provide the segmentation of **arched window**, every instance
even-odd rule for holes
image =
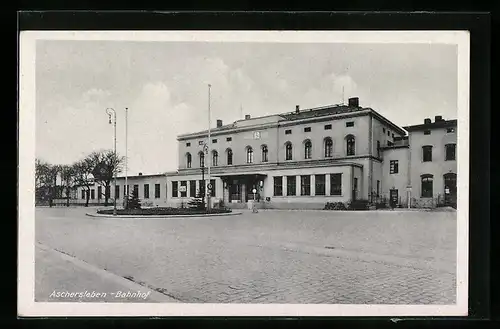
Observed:
[[[252,147],[248,146],[246,149],[246,162],[249,163],[253,163],[254,158],[253,149]]]
[[[433,196],[433,175],[429,174],[423,174],[425,175],[421,175],[421,197],[426,198],[432,198]]]
[[[212,165],[214,166],[218,166],[218,152],[215,150],[213,150],[212,153]]]
[[[312,144],[310,140],[306,140],[304,143],[304,158],[307,159],[311,159],[312,155]]]
[[[201,150],[199,153],[199,159],[200,167],[204,167],[204,154]]]
[[[292,160],[293,156],[292,158],[293,149],[292,144],[291,142],[287,142],[285,145],[285,159],[288,160]]]
[[[264,145],[261,147],[262,151],[262,162],[268,162],[268,149],[267,145]]]
[[[355,138],[353,135],[350,135],[346,136],[346,154],[347,156],[351,156],[355,155]]]
[[[186,156],[186,160],[187,168],[191,168],[192,166],[192,157],[190,153],[187,153]]]
[[[333,155],[333,142],[331,138],[327,137],[324,141],[324,157],[327,158],[332,157]]]
[[[231,149],[229,147],[226,151],[227,165],[232,165],[233,163],[233,153]]]

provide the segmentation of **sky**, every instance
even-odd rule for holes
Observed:
[[[178,165],[176,135],[207,129],[208,123],[208,84],[211,84],[211,117],[213,127],[218,118],[226,124],[241,119],[248,113],[253,117],[294,111],[296,105],[306,108],[340,103],[350,97],[359,97],[360,106],[372,108],[399,126],[423,123],[424,118],[441,115],[446,119],[457,119],[457,47],[453,45],[429,44],[254,43],[204,42],[170,42],[38,40],[36,50],[36,157],[54,164],[71,164],[94,150],[113,149],[113,126],[109,124],[106,108],[115,108],[117,115],[117,153],[125,156],[125,108],[128,107],[128,175],[150,174],[176,170]]]

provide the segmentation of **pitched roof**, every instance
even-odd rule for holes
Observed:
[[[427,123],[416,125],[402,127],[406,130],[409,131],[416,131],[432,129],[438,129],[448,127],[456,127],[457,125],[457,120],[455,119],[453,120],[448,120],[436,121],[429,123]]]

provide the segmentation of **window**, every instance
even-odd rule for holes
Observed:
[[[145,199],[149,199],[150,195],[149,197],[149,184],[144,184],[144,197]]]
[[[191,145],[190,141],[189,143],[188,141],[186,144],[186,147],[190,147]]]
[[[383,127],[383,133],[387,132],[386,131],[385,127],[384,129]]]
[[[330,174],[330,195],[341,195],[342,193],[342,174],[340,173],[336,173],[334,174]]]
[[[394,140],[395,136],[394,133],[392,133],[392,137]]]
[[[217,143],[217,139],[212,139],[212,143],[214,144]]]
[[[285,130],[285,135],[287,135],[292,134],[292,130],[288,129],[290,130]]]
[[[91,199],[94,200],[95,198],[95,190],[93,189],[91,189]]]
[[[139,185],[135,184],[133,186],[133,196],[138,198],[139,194]]]
[[[254,158],[253,149],[252,147],[248,146],[246,150],[246,162],[249,163],[253,163]]]
[[[324,156],[327,158],[332,157],[333,151],[333,142],[331,138],[326,138],[324,142]]]
[[[187,197],[187,181],[181,181],[180,186],[184,188],[181,189],[180,196],[183,197]]]
[[[277,177],[274,177],[274,196],[282,196],[283,191],[282,188],[282,180],[283,180],[281,176]]]
[[[287,196],[295,196],[296,194],[296,176],[287,176]]]
[[[451,127],[449,128],[447,128],[447,133],[454,133],[455,132],[455,128]]]
[[[268,162],[268,147],[265,145],[263,145],[262,148],[262,162]]]
[[[307,159],[311,159],[312,155],[312,145],[311,141],[307,140],[304,144],[304,158]]]
[[[346,152],[347,156],[351,156],[355,155],[355,140],[354,136],[350,135],[349,134],[346,138]]]
[[[424,135],[430,135],[431,133],[431,131],[429,130],[424,130]]]
[[[387,141],[387,146],[392,146],[395,144],[393,142],[389,141]]]
[[[204,197],[205,195],[205,188],[206,188],[205,184],[205,180],[199,180],[199,195],[200,197]]]
[[[322,174],[318,174],[320,175],[315,175],[315,195],[325,195],[325,191],[326,175]]]
[[[118,185],[116,186],[115,187],[115,198],[119,198],[120,194],[120,186]]]
[[[346,122],[346,127],[354,127],[354,122],[352,121],[348,122]]]
[[[379,197],[380,195],[380,180],[377,180],[376,185],[376,197]]]
[[[97,194],[97,198],[100,199],[101,199],[102,191],[102,187],[100,186],[98,186]]]
[[[108,198],[109,200],[110,196],[110,187],[109,185],[105,187],[105,198]]]
[[[160,198],[160,184],[155,184],[155,198]]]
[[[216,195],[216,184],[215,180],[210,180],[210,183],[212,187],[211,192],[211,197],[215,197]]]
[[[82,189],[81,192],[81,198],[84,199],[85,199],[85,190]]]
[[[198,143],[198,145],[203,145],[204,143],[203,139],[202,141],[201,139]]]
[[[195,180],[191,180],[189,183],[189,196],[192,197],[196,197],[196,182]]]
[[[218,153],[215,149],[213,152],[212,150],[212,165],[214,166],[218,166]]]
[[[423,162],[431,162],[432,160],[432,146],[424,146],[422,147],[423,153]]]
[[[172,197],[174,198],[178,197],[178,182],[176,181],[172,181]]]
[[[292,160],[292,145],[289,141],[287,144],[286,142],[285,151],[286,151],[285,158],[287,160]]]
[[[304,132],[311,132],[311,127],[305,127],[304,130]]]
[[[324,126],[324,130],[331,130],[332,129],[332,125],[330,124],[328,124]]]
[[[226,140],[228,142],[232,141],[232,137],[227,137]]]
[[[421,197],[425,198],[429,198],[433,197],[433,176],[431,175],[426,174],[421,176]]]
[[[310,185],[310,178],[312,178],[308,175],[302,175],[301,178],[301,195],[304,196],[309,195],[311,194]]]
[[[445,147],[445,161],[451,161],[456,160],[456,144],[446,144]]]
[[[204,153],[200,151],[199,154],[199,163],[200,167],[204,167]]]
[[[387,137],[388,135],[390,138],[391,133],[388,129],[387,133]]]
[[[186,158],[187,164],[187,168],[191,168],[192,166],[192,157],[190,153],[187,153]]]
[[[399,171],[399,167],[398,160],[391,160],[390,163],[390,174],[397,174]]]
[[[377,155],[380,159],[380,154],[381,148],[380,150],[381,144],[380,146],[380,141],[377,141]]]
[[[227,149],[227,153],[226,151],[227,157],[227,165],[232,165],[233,163],[233,153],[231,149]]]

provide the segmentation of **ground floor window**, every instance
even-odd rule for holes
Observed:
[[[144,184],[144,198],[147,199],[149,198],[149,184]]]
[[[425,198],[429,198],[433,197],[433,176],[431,175],[422,175],[421,180],[421,197]]]
[[[172,181],[172,197],[174,198],[178,197],[178,182],[176,181]]]
[[[120,192],[120,187],[121,186],[117,185],[115,187],[115,198],[119,198]]]
[[[215,197],[216,195],[216,189],[215,180],[210,180],[210,183],[212,187],[211,190],[211,197]]]
[[[81,198],[84,199],[85,199],[85,190],[81,190]]]
[[[196,197],[196,182],[195,180],[191,180],[189,183],[190,195],[190,197]]]
[[[160,184],[155,184],[155,198],[160,198],[160,191],[161,187]]]
[[[326,175],[322,174],[318,175],[315,175],[315,195],[325,195],[325,189],[326,179]]]
[[[181,185],[180,183],[181,189],[180,196],[183,197],[187,197],[187,181],[181,181]]]
[[[278,176],[280,177],[274,177],[274,196],[282,196],[283,191],[282,186],[283,181],[282,176]]]
[[[94,200],[95,198],[95,191],[93,188],[91,191],[91,199]]]
[[[287,196],[295,196],[296,194],[296,176],[287,176]]]
[[[103,187],[99,186],[97,192],[98,190],[97,194],[97,198],[100,199],[101,199],[102,192],[102,188]]]
[[[109,185],[105,187],[105,198],[110,198],[110,187]]]
[[[139,192],[139,185],[134,185],[133,188],[133,196],[137,198],[138,198]]]
[[[301,178],[301,195],[304,196],[309,195],[311,194],[310,183],[310,179],[311,179],[310,175],[302,175]]]
[[[340,173],[336,173],[334,174],[330,174],[330,195],[341,195],[342,193],[342,174]]]
[[[199,180],[199,195],[200,197],[204,197],[205,195],[204,190],[205,192],[205,180]]]

